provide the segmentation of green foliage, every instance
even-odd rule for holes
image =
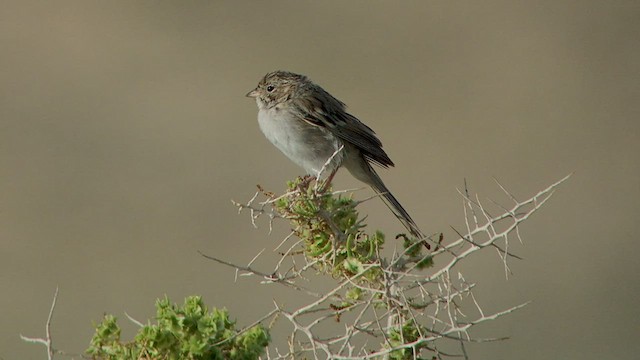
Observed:
[[[398,237],[404,237],[403,245],[405,249],[405,256],[411,259],[415,260],[417,269],[421,270],[433,266],[433,257],[424,254],[425,247],[425,240],[420,240],[409,238],[404,235],[400,235]]]
[[[364,233],[363,229],[366,225],[360,219],[355,207],[359,204],[349,196],[333,196],[330,187],[326,187],[321,183],[311,182],[309,178],[299,178],[288,183],[287,194],[279,198],[274,204],[275,211],[292,222],[292,227],[298,237],[304,241],[304,253],[310,261],[314,261],[316,270],[336,278],[351,278],[358,274],[357,283],[380,284],[379,277],[383,275],[377,263],[378,253],[384,243],[384,234],[378,231],[371,235]]]
[[[414,342],[423,337],[421,334],[425,329],[416,324],[414,320],[407,320],[401,327],[392,329],[389,333],[389,345],[391,348],[400,347],[405,344]],[[421,359],[414,356],[420,353],[420,349],[427,345],[425,344],[419,344],[414,347],[401,348],[393,351],[389,354],[389,358],[393,360],[406,360]]]
[[[316,269],[337,278],[352,278],[359,274],[357,281],[374,287],[381,283],[382,272],[380,268],[380,252],[385,242],[385,235],[379,230],[370,235],[364,232],[365,226],[356,209],[358,203],[351,196],[333,195],[330,188],[313,182],[308,178],[299,178],[288,183],[287,193],[274,202],[275,211],[292,222],[292,227],[299,238],[305,241],[304,252],[308,259],[316,263]],[[405,240],[404,244],[408,257],[414,258],[419,270],[432,265],[431,257],[423,254],[424,240],[418,240],[400,234]]]
[[[120,338],[120,329],[114,316],[106,315],[97,327],[87,352],[94,359],[132,360],[137,359],[177,359],[210,360],[219,359],[250,360],[257,359],[264,351],[270,340],[270,336],[267,330],[258,325],[238,335],[234,321],[230,320],[226,310],[214,309],[209,311],[199,296],[186,297],[183,307],[172,304],[167,297],[156,302],[157,314],[155,325],[149,324],[142,327],[132,342],[122,342]]]

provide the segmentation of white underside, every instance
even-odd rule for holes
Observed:
[[[258,121],[260,128],[268,140],[272,143],[291,160],[305,170],[309,175],[325,177],[340,166],[344,155],[344,150],[337,153],[325,168],[327,162],[341,146],[342,142],[327,130],[310,124],[293,116],[285,109],[274,107],[269,109],[263,108],[258,111]]]

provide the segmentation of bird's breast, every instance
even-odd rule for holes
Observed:
[[[343,145],[341,141],[326,129],[312,125],[301,119],[287,109],[275,107],[270,109],[261,109],[258,114],[258,123],[266,138],[295,163],[305,169],[308,174],[317,176],[327,161]],[[338,153],[327,166],[323,174],[327,174],[334,170],[341,165],[343,154]]]

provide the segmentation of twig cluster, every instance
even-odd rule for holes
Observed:
[[[458,237],[450,240],[438,234],[425,239],[415,239],[400,235],[404,242],[403,250],[394,250],[391,256],[383,256],[384,235],[378,232],[369,236],[355,209],[359,203],[339,192],[310,185],[310,179],[299,179],[291,184],[285,194],[278,196],[260,189],[248,203],[237,205],[240,211],[249,209],[253,225],[261,215],[268,215],[270,231],[275,218],[289,219],[293,230],[276,248],[280,257],[271,271],[258,270],[252,265],[262,251],[247,265],[239,265],[204,254],[207,258],[235,269],[238,276],[260,276],[263,284],[285,286],[299,291],[311,299],[305,306],[289,310],[275,299],[274,308],[263,320],[276,317],[286,319],[291,326],[287,349],[271,345],[264,359],[312,358],[317,359],[411,359],[459,357],[469,358],[464,343],[501,340],[506,338],[475,338],[469,333],[472,327],[511,313],[527,304],[517,305],[498,312],[487,314],[474,295],[475,284],[467,282],[456,266],[472,254],[484,249],[494,249],[499,255],[508,277],[510,258],[520,259],[510,249],[511,237],[521,240],[519,226],[543,205],[567,176],[522,202],[497,183],[514,203],[496,215],[490,214],[478,197],[471,198],[466,190],[460,192],[463,200],[466,230],[454,230]],[[335,287],[324,293],[305,287],[303,282],[310,273],[331,275],[336,281]],[[435,245],[430,253],[426,251],[425,241]],[[266,199],[257,201],[261,195]]]

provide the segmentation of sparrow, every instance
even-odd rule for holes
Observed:
[[[411,234],[420,240],[425,237],[412,218],[383,182],[372,166],[376,165],[385,168],[395,166],[382,147],[382,143],[371,128],[346,111],[346,105],[304,75],[283,71],[275,71],[267,74],[261,79],[256,88],[245,95],[255,99],[258,109],[258,120],[259,126],[265,137],[292,161],[305,170],[307,174],[319,179],[325,174],[329,174],[326,180],[329,184],[339,167],[345,167],[354,177],[368,185],[383,198],[386,204]]]

